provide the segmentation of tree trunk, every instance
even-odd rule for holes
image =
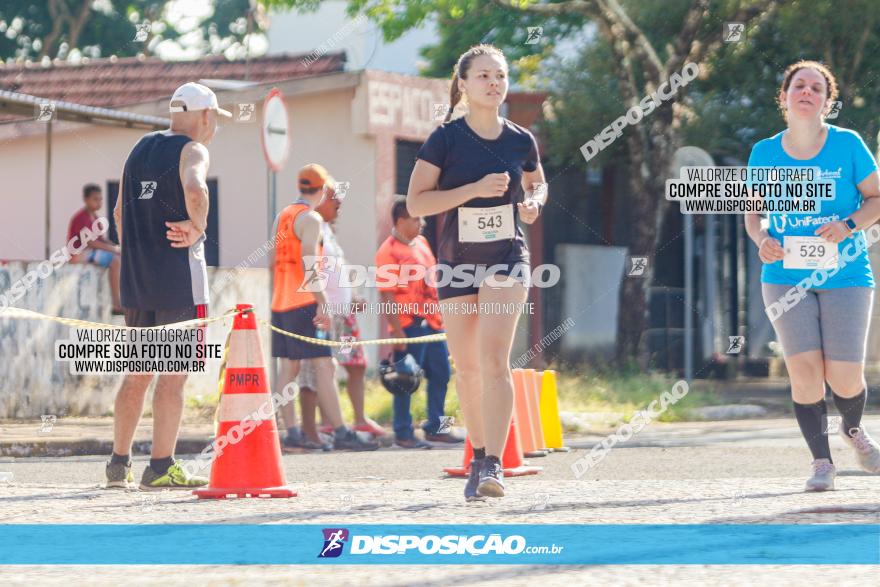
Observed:
[[[92,0],[83,0],[78,13],[75,19],[71,23],[68,42],[69,50],[71,50],[78,47],[80,33],[90,17]]]
[[[676,123],[672,105],[668,103],[658,107],[650,116],[652,120],[644,120],[627,131],[634,134],[627,141],[631,170],[629,185],[630,194],[631,224],[629,253],[631,257],[647,257],[647,267],[641,276],[630,276],[631,263],[625,267],[619,302],[617,351],[616,358],[619,367],[634,361],[643,369],[647,363],[644,333],[648,325],[648,314],[649,288],[653,281],[656,256],[659,251],[663,216],[667,207],[665,196],[665,181],[669,175],[671,160],[677,141]]]

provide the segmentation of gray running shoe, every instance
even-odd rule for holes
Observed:
[[[479,478],[479,484],[477,488],[477,492],[480,496],[493,497],[504,497],[503,468],[498,458],[487,456],[483,461]]]
[[[836,473],[836,469],[829,459],[817,459],[812,462],[813,474],[811,478],[807,480],[805,490],[808,491],[820,491],[833,490]]]
[[[106,477],[107,480],[104,489],[130,489],[134,487],[134,478],[131,469],[131,462],[127,465],[119,463],[108,462],[105,469]]]
[[[344,434],[334,433],[334,449],[350,450],[357,451],[369,451],[376,450],[380,447],[378,441],[365,438],[352,429],[347,429]]]
[[[477,460],[475,459],[470,462],[470,469],[468,479],[464,491],[465,498],[467,502],[480,501],[485,501],[485,497],[478,494],[477,489],[479,482],[483,459]]]
[[[298,427],[287,433],[283,442],[283,447],[288,448],[299,448],[309,450],[316,450],[331,451],[333,448],[332,442],[327,435],[319,434],[320,442],[316,442],[309,439],[302,432]]]
[[[840,429],[840,433],[846,443],[856,451],[857,459],[860,466],[864,471],[871,473],[880,473],[880,446],[868,434],[864,427],[850,429],[852,436],[847,435],[842,426]]]

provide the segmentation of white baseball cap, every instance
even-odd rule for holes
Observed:
[[[212,109],[222,116],[232,117],[232,113],[226,110],[219,108],[217,97],[211,89],[201,84],[190,82],[177,88],[171,98],[169,106],[169,111],[173,113],[178,112],[195,111],[199,110]]]

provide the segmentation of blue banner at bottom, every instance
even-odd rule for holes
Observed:
[[[0,525],[0,564],[284,564],[524,564],[531,565],[714,564],[880,564],[880,525],[438,525],[192,525]]]

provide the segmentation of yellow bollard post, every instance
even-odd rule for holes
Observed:
[[[556,371],[546,370],[541,373],[540,417],[544,435],[544,439],[547,447],[559,452],[568,452],[571,448],[564,446],[561,422],[559,412],[556,378]]]

